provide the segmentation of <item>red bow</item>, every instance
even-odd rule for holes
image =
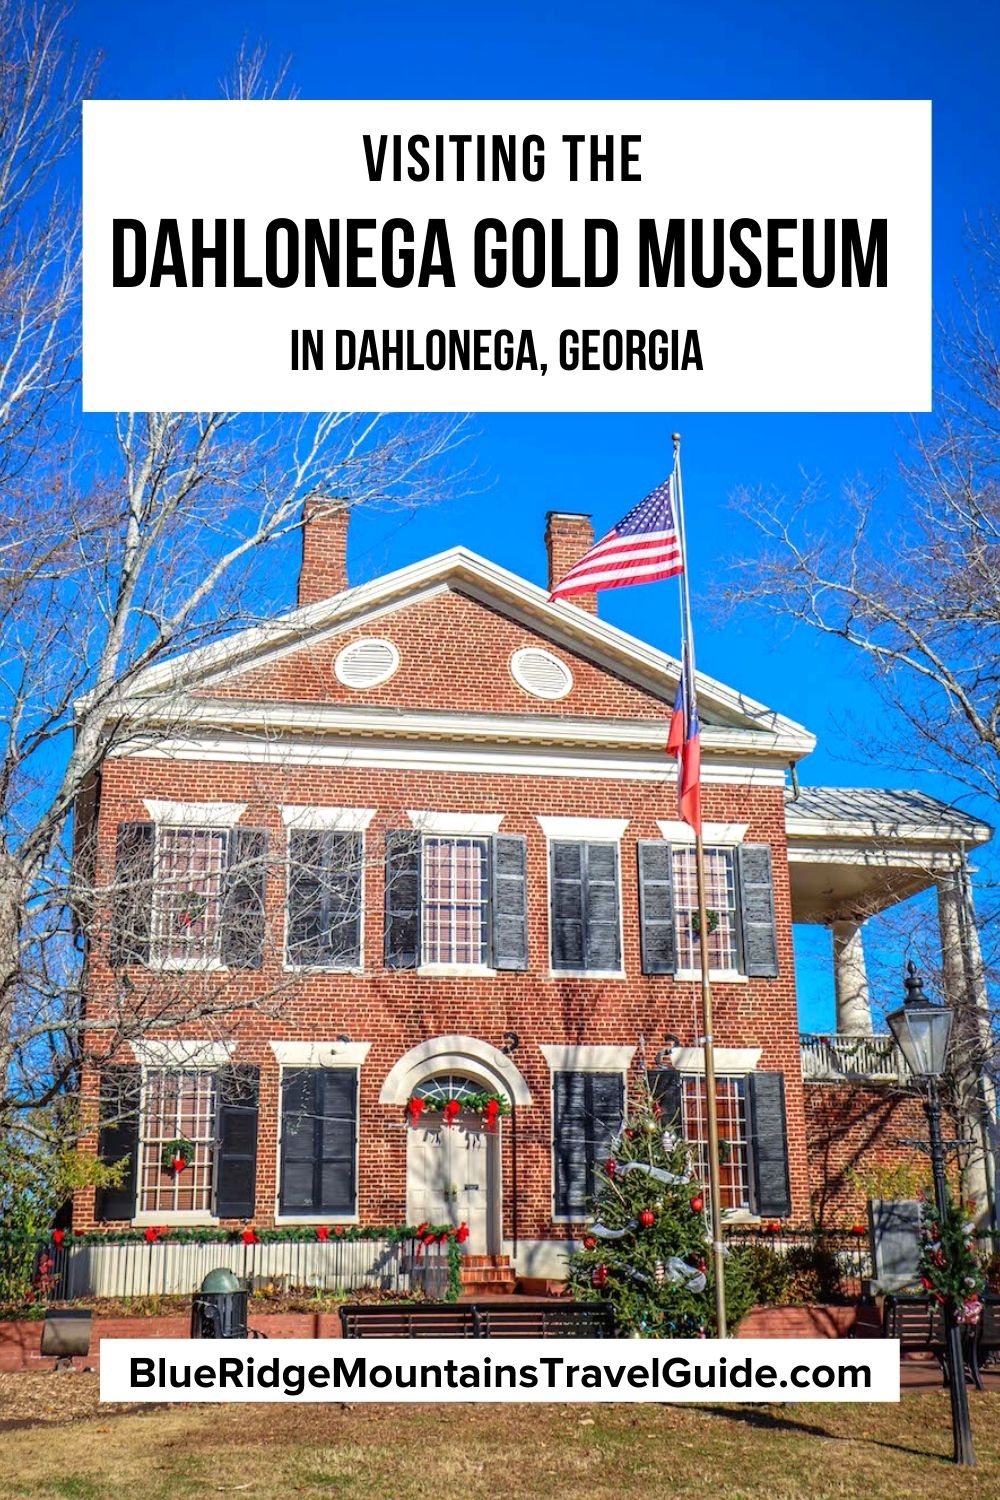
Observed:
[[[461,1112],[461,1105],[458,1099],[452,1099],[447,1102],[444,1108],[443,1113],[444,1123],[449,1126],[451,1125]]]
[[[465,1243],[469,1238],[469,1228],[466,1222],[462,1222],[455,1233],[456,1242],[460,1244]]]
[[[496,1131],[496,1124],[500,1109],[498,1100],[494,1099],[490,1099],[487,1103],[484,1116],[484,1122],[486,1130],[492,1132]]]
[[[54,1229],[52,1236],[53,1241],[57,1248],[62,1246],[65,1238],[65,1231],[62,1229]]]
[[[425,1102],[423,1098],[414,1097],[409,1100],[407,1107],[411,1125],[416,1126],[425,1107]]]
[[[242,1233],[242,1242],[247,1245],[251,1245],[260,1243],[256,1231],[252,1228],[247,1228]]]
[[[316,1229],[316,1239],[321,1242],[326,1242],[329,1237],[329,1230],[327,1226],[318,1226]]]

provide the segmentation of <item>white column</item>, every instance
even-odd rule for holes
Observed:
[[[957,1012],[952,1052],[957,1064],[956,1088],[964,1135],[976,1143],[964,1153],[964,1181],[967,1195],[976,1202],[978,1223],[985,1228],[995,1213],[994,1159],[988,1137],[990,1125],[996,1114],[996,1101],[991,1084],[982,1070],[982,1061],[990,1046],[988,998],[971,888],[967,873],[960,869],[937,881],[939,927],[941,944],[943,985],[946,1000]]]
[[[853,1035],[870,1035],[872,1031],[871,1003],[860,922],[840,918],[832,923],[836,1005],[836,1029],[838,1034]]]

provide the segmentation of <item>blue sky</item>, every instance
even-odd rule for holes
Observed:
[[[82,0],[70,25],[84,47],[104,53],[100,93],[105,97],[214,97],[243,36],[268,42],[273,59],[291,58],[290,77],[302,97],[654,97],[931,98],[934,104],[934,277],[936,305],[945,310],[968,261],[964,227],[996,203],[996,163],[1000,158],[1000,111],[996,106],[996,60],[1000,53],[1000,9],[980,0],[943,9],[924,0],[857,0],[824,8],[771,0],[755,4],[580,3],[545,7],[516,0],[502,6],[382,4],[376,8],[289,0],[218,0],[210,6],[179,0],[169,6],[134,0]],[[698,647],[700,667],[807,725],[821,741],[801,771],[809,783],[909,783],[913,778],[866,765],[842,719],[846,704],[863,725],[882,710],[858,682],[853,656],[808,637],[783,637],[756,620],[716,623],[708,609],[729,556],[754,554],[756,534],[727,509],[728,498],[743,484],[797,494],[805,475],[823,480],[833,504],[844,481],[862,474],[895,490],[895,464],[907,427],[906,416],[688,415],[678,425],[669,412],[656,416],[486,415],[474,419],[470,455],[490,483],[478,496],[413,514],[359,518],[352,540],[352,568],[359,579],[460,542],[531,578],[544,582],[543,514],[551,507],[592,511],[597,528],[607,528],[667,472],[673,426],[683,429],[691,575],[699,606]],[[666,649],[676,649],[676,605],[672,585],[662,585],[602,595],[604,617]],[[833,1024],[827,934],[813,931],[800,935],[801,1013],[806,1028]]]

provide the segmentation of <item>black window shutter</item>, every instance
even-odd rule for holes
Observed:
[[[743,963],[744,971],[749,977],[777,977],[779,970],[774,905],[771,849],[769,845],[748,844],[737,847]]]
[[[100,1122],[98,1141],[98,1157],[103,1164],[110,1166],[128,1160],[121,1184],[100,1188],[97,1193],[96,1216],[99,1221],[128,1220],[134,1218],[135,1208],[139,1143],[141,1068],[136,1065],[109,1065],[100,1072]]]
[[[316,1069],[288,1069],[283,1072],[282,1079],[280,1207],[282,1214],[293,1214],[298,1211],[312,1211],[314,1203],[316,1099],[315,1095]]]
[[[359,967],[361,961],[363,836],[359,832],[321,831],[294,831],[289,835],[288,960],[297,965],[323,965],[347,969]]]
[[[588,1172],[586,1118],[586,1074],[578,1072],[559,1071],[553,1074],[554,1212],[558,1217],[581,1217],[586,1213]]]
[[[622,1074],[560,1071],[553,1074],[554,1212],[561,1217],[581,1218],[589,1213],[596,1190],[596,1168],[606,1158],[610,1145],[622,1122],[624,1111],[624,1094]]]
[[[678,1133],[682,1132],[683,1109],[682,1076],[675,1068],[657,1068],[647,1072],[647,1080],[652,1100],[660,1106],[662,1124]]]
[[[286,1069],[282,1081],[281,1172],[280,1204],[282,1214],[309,1213],[353,1214],[356,1210],[357,1075],[355,1069]]]
[[[676,973],[676,952],[672,849],[664,840],[640,840],[637,847],[638,863],[641,952],[642,972],[648,975]]]
[[[526,970],[528,966],[527,844],[526,838],[518,835],[495,835],[492,841],[492,966],[499,970]]]
[[[420,834],[412,830],[396,830],[386,834],[385,885],[385,922],[384,945],[385,965],[389,968],[417,968],[420,960],[420,911],[421,893]]]
[[[150,935],[153,894],[155,826],[152,822],[124,822],[118,825],[112,908],[110,962],[116,969],[131,963],[148,965],[150,954]]]
[[[251,1065],[236,1065],[222,1071],[219,1077],[218,1146],[216,1169],[216,1212],[219,1218],[251,1218],[255,1211],[255,1190],[258,1120],[259,1068]]]
[[[338,1214],[353,1214],[356,1210],[357,1075],[354,1069],[336,1068],[322,1071],[321,1078],[322,1112],[319,1122],[317,1204],[317,1210]]]
[[[748,1075],[748,1128],[750,1149],[751,1205],[754,1212],[765,1217],[787,1217],[791,1211],[784,1076],[777,1072],[756,1072]]]
[[[221,959],[224,966],[243,969],[260,969],[263,964],[265,940],[265,904],[268,844],[268,832],[262,829],[236,827],[230,831],[225,895],[222,914]]]
[[[618,866],[618,845],[610,843],[590,843],[585,845],[586,969],[592,971],[617,971],[621,961]]]
[[[551,963],[553,969],[582,970],[586,967],[584,876],[585,845],[578,842],[553,840],[550,848],[551,922]]]

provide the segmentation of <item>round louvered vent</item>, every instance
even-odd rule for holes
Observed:
[[[358,690],[374,687],[384,683],[392,677],[399,665],[399,652],[393,643],[387,640],[370,638],[353,642],[343,648],[336,658],[334,669],[337,679],[346,686]]]
[[[514,652],[510,662],[510,669],[515,681],[528,693],[535,697],[548,700],[557,700],[567,696],[573,685],[573,678],[569,667],[552,653],[536,647],[527,647]]]

